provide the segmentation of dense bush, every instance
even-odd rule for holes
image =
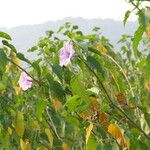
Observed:
[[[37,44],[27,51],[31,53],[31,60],[26,58],[22,53],[17,52],[16,48],[10,43],[11,37],[4,32],[0,32],[0,36],[2,40],[3,45],[0,50],[0,143],[0,149],[9,150],[29,150],[33,149],[40,150],[71,150],[117,150],[121,149],[140,150],[149,150],[150,144],[150,51],[150,15],[149,7],[142,8],[143,1],[131,0],[130,2],[134,8],[125,14],[124,25],[132,12],[136,12],[139,22],[139,27],[133,36],[129,35],[123,35],[119,41],[122,45],[120,50],[116,51],[108,39],[100,34],[98,26],[93,29],[93,34],[85,35],[79,29],[77,25],[72,25],[68,23],[60,27],[57,33],[51,30],[46,32],[46,36],[39,39]],[[37,59],[33,61],[32,56],[36,50],[38,54]],[[64,35],[61,39],[59,35]],[[22,62],[27,63],[22,65]]]

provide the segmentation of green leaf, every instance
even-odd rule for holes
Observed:
[[[87,147],[86,150],[97,150],[98,143],[94,137],[91,137],[88,141]]]
[[[2,32],[0,30],[0,37],[4,38],[8,40],[12,40],[10,36],[11,35],[6,34],[8,33]]]
[[[73,93],[78,95],[78,96],[82,98],[80,99],[87,100],[88,102],[89,98],[88,95],[86,91],[82,85],[81,86],[82,78],[79,74],[78,76],[74,76],[71,80],[71,86]]]
[[[7,57],[4,51],[2,50],[4,49],[0,49],[0,70],[3,72],[4,71],[8,61]]]
[[[6,40],[2,40],[3,45],[7,46],[8,47],[15,53],[17,53],[17,51],[15,47],[7,41]]]
[[[146,78],[149,79],[150,79],[150,54],[149,54],[146,59],[146,61],[145,72],[144,73]]]
[[[65,104],[65,105],[67,108],[67,112],[71,112],[75,110],[80,104],[80,97],[77,95],[73,95],[75,96],[70,97]]]
[[[139,141],[140,150],[149,150],[149,143],[144,143],[141,141]],[[146,144],[147,144],[147,145],[146,146]]]
[[[75,39],[79,40],[92,39],[93,39],[97,36],[94,34],[90,35],[87,35],[83,36],[85,35],[80,36],[82,35],[78,36],[74,36]]]
[[[96,58],[97,57],[89,56],[87,57],[87,61],[92,69],[96,70],[97,72],[104,73],[104,72],[99,62]]]
[[[129,10],[127,11],[126,11],[123,22],[124,25],[124,27],[130,15],[131,11]]]
[[[0,142],[2,146],[1,145],[1,149],[11,150],[10,149],[10,144],[9,137],[10,139],[8,132],[5,130],[1,128],[0,131],[1,129],[0,134]]]
[[[36,114],[39,120],[40,119],[41,121],[42,117],[42,113],[43,113],[45,108],[46,108],[47,105],[45,101],[41,99],[39,99],[38,101],[37,99],[36,106],[36,111],[35,109],[36,113]]]
[[[16,55],[20,60],[24,61],[29,64],[32,65],[32,63],[26,58],[25,58],[24,54],[20,53],[17,53]]]
[[[60,33],[64,28],[64,26],[60,26],[57,32],[58,33]]]
[[[60,80],[61,81],[62,81],[63,73],[62,67],[60,65],[56,64],[55,63],[52,67],[54,73],[57,75]]]
[[[20,137],[22,137],[24,133],[25,127],[24,117],[23,112],[19,111],[17,111],[14,123],[14,127],[17,133]]]
[[[77,127],[79,126],[80,122],[76,117],[69,115],[66,117],[66,121],[72,125],[72,126]]]
[[[145,112],[144,116],[147,123],[150,128],[150,114],[146,113]]]
[[[38,46],[35,46],[31,47],[29,50],[28,48],[28,52],[33,52],[37,50],[38,48]]]
[[[63,89],[61,85],[58,81],[55,81],[52,75],[48,74],[47,73],[46,77],[49,83],[49,86],[54,97],[57,97],[60,101],[64,103],[64,98],[65,94]]]
[[[88,50],[93,53],[100,55],[101,55],[100,51],[97,50],[97,49],[90,47],[88,47]]]
[[[39,77],[40,75],[41,77],[41,69],[39,65],[39,64],[42,60],[43,59],[38,59],[32,63],[32,67],[37,71]]]
[[[133,38],[133,49],[134,55],[136,58],[139,57],[139,53],[138,49],[139,43],[142,38],[143,32],[144,34],[144,29],[145,29],[144,25],[140,25],[136,31]]]
[[[90,104],[89,96],[87,91],[86,91],[82,85],[82,77],[78,75],[79,76],[74,76],[71,80],[71,88],[73,92],[73,94],[78,95],[80,97],[80,101],[79,102],[80,106],[76,108],[76,111],[80,112],[81,111],[87,110],[89,108]]]
[[[75,24],[72,28],[73,30],[77,30],[78,28],[77,24],[76,26]]]
[[[0,93],[4,90],[6,89],[6,84],[0,82]]]

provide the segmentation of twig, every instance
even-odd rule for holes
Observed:
[[[39,139],[39,143],[45,147],[49,150],[53,150],[54,149],[50,148],[48,144],[40,140]]]
[[[84,62],[84,63],[87,67],[93,74],[97,79],[101,87],[105,93],[107,97],[107,99],[110,103],[111,105],[117,109],[131,122],[133,126],[137,128],[141,133],[143,133],[144,136],[149,140],[150,140],[150,138],[137,124],[124,112],[121,108],[114,104],[114,103],[111,99],[111,98],[108,93],[103,84],[97,75],[85,61],[79,56],[79,58],[82,59],[80,60]]]
[[[41,82],[30,75],[27,71],[17,64],[10,59],[7,60],[16,66],[24,72],[29,76],[36,82],[40,85],[41,85]]]
[[[134,98],[134,93],[132,89],[131,85],[124,71],[120,65],[110,56],[106,54],[101,53],[103,54],[102,55],[106,56],[108,58],[113,62],[115,63],[118,68],[119,68],[126,80],[130,89],[132,95]]]
[[[46,112],[50,121],[53,128],[55,134],[58,139],[62,142],[62,140],[59,135],[58,136],[57,130],[55,126],[51,117],[51,115],[49,111],[49,108],[46,108]]]
[[[48,125],[52,131],[53,135],[57,138],[57,136],[51,124],[48,119],[47,119],[45,115],[43,115],[44,118]]]

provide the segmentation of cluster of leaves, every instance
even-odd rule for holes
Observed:
[[[98,27],[93,29],[93,34],[85,35],[78,28],[78,26],[67,23],[59,28],[58,32],[50,31],[46,31],[46,37],[40,38],[37,44],[28,50],[32,56],[36,51],[38,55],[37,60],[31,61],[25,57],[22,53],[18,53],[16,49],[10,42],[11,38],[7,33],[0,32],[3,46],[0,50],[0,141],[0,149],[13,150],[29,150],[33,149],[40,150],[114,150],[124,149],[137,150],[149,150],[150,144],[150,77],[150,56],[149,33],[140,18],[140,25],[134,36],[123,35],[119,42],[122,46],[119,52],[115,51],[108,39],[100,35]],[[59,64],[59,52],[63,45],[64,41],[70,41],[76,53],[67,67],[61,67]],[[26,72],[33,80],[33,87],[23,92],[18,83],[21,72]],[[149,8],[141,9],[139,8],[141,1],[132,1],[135,10],[139,11],[138,16],[142,19],[141,15],[148,18],[145,13]],[[28,67],[26,70],[23,66],[22,62],[26,63]],[[129,15],[129,11],[125,16],[125,23]],[[144,31],[147,36],[142,37]]]

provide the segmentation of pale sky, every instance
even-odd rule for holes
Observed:
[[[52,20],[53,21],[62,19],[66,17],[81,17],[90,19],[95,18],[100,18],[105,19],[107,18],[117,20],[122,20],[125,12],[130,8],[130,5],[125,2],[125,0],[0,0],[0,27],[8,27],[8,28],[21,25],[28,25],[44,23],[44,22]],[[129,20],[135,20],[135,16],[131,16]]]

